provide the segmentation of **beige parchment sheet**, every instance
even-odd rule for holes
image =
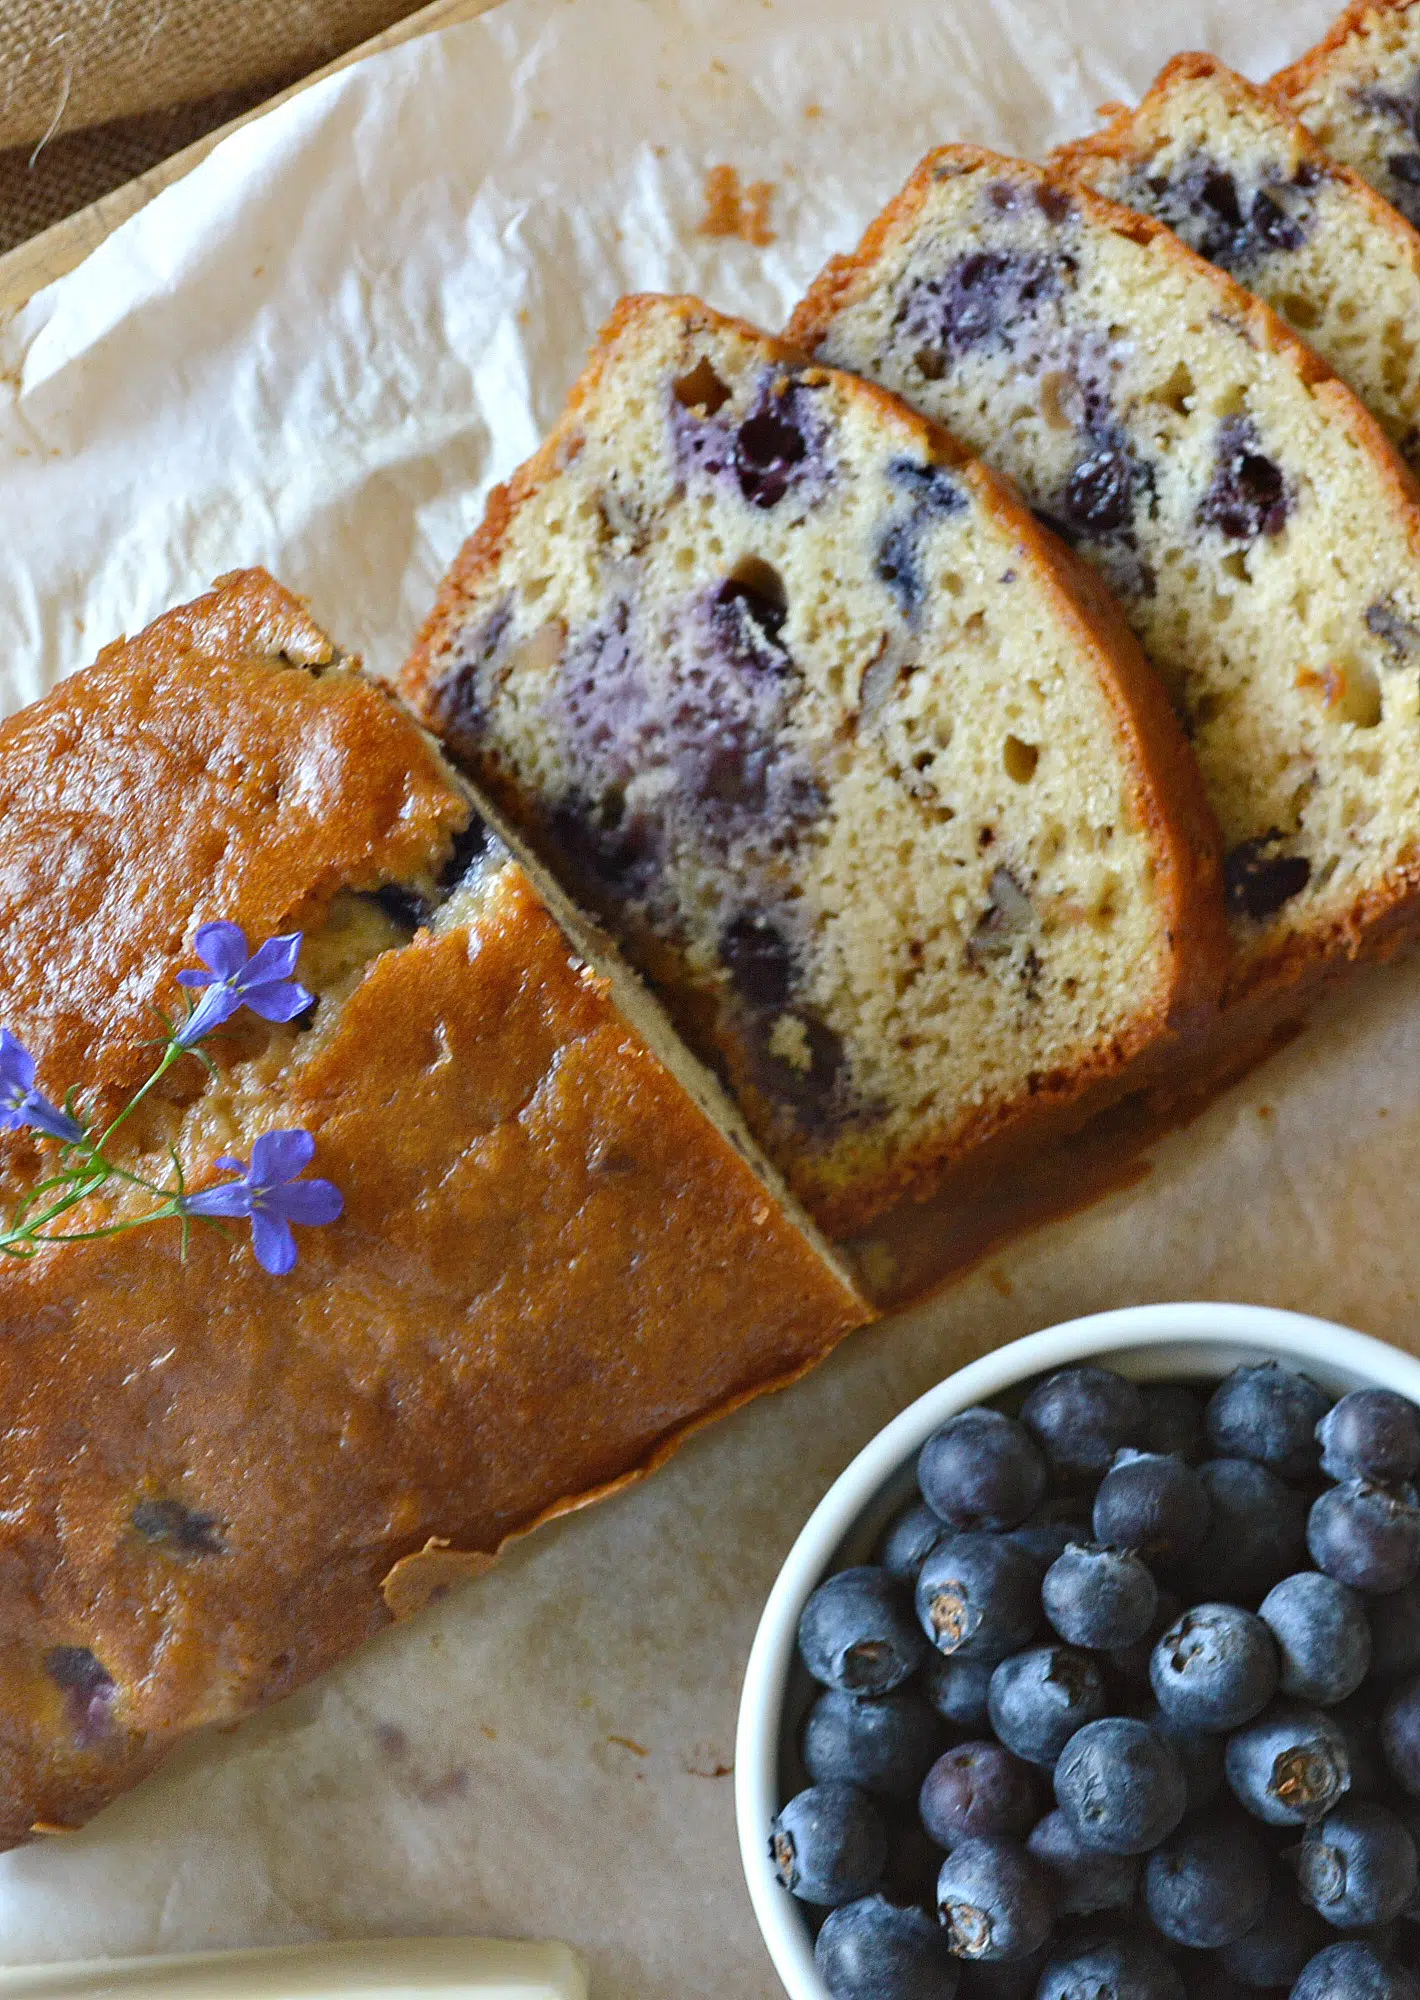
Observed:
[[[612,301],[625,289],[688,289],[775,326],[829,251],[847,246],[928,145],[961,137],[1033,154],[1088,125],[1099,102],[1136,93],[1179,47],[1207,47],[1261,77],[1321,32],[1332,1],[873,0],[513,0],[489,16],[348,70],[238,134],[0,330],[0,706],[15,707],[223,569],[261,561],[303,594],[342,641],[392,671],[486,488],[535,446]],[[777,1990],[740,1881],[728,1775],[739,1677],[762,1598],[803,1517],[847,1459],[900,1406],[971,1355],[1032,1328],[1096,1308],[1173,1297],[1235,1298],[1305,1308],[1420,1347],[1420,965],[1363,975],[1279,1059],[1155,1151],[1147,1178],[1069,1222],[1036,1231],[938,1299],[854,1340],[810,1381],[703,1434],[653,1483],[522,1543],[501,1566],[266,1717],[196,1744],[84,1833],[0,1858],[0,1958],[6,1961],[435,1930],[562,1935],[588,1953],[600,1998],[770,1996]],[[708,168],[771,184],[766,245],[700,233]]]

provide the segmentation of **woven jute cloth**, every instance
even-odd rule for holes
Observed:
[[[23,240],[414,11],[418,0],[0,0],[0,250]]]

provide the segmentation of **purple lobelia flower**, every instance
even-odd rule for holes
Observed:
[[[82,1128],[69,1114],[53,1103],[35,1088],[37,1068],[34,1057],[7,1029],[0,1029],[0,1129],[17,1129],[25,1125],[69,1144],[83,1138]]]
[[[208,971],[184,970],[177,975],[181,985],[207,989],[187,1020],[177,1030],[174,1038],[179,1047],[189,1048],[245,1006],[268,1021],[286,1022],[310,1007],[314,996],[292,978],[303,937],[299,931],[270,939],[249,956],[245,933],[236,923],[221,921],[202,925],[195,935],[195,949]]]
[[[286,1275],[296,1262],[297,1250],[290,1224],[316,1225],[334,1222],[343,1211],[343,1197],[333,1183],[319,1178],[301,1180],[297,1178],[314,1157],[315,1143],[308,1131],[299,1129],[268,1132],[254,1142],[250,1166],[228,1155],[217,1161],[219,1167],[237,1170],[242,1178],[183,1197],[180,1206],[186,1215],[251,1219],[254,1253],[262,1268],[272,1275]]]

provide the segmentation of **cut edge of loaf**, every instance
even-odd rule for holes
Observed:
[[[831,257],[791,314],[784,336],[812,354],[821,346],[837,313],[872,291],[878,259],[909,237],[937,182],[985,171],[1023,176],[1078,203],[1093,222],[1141,245],[1159,244],[1217,294],[1219,312],[1241,325],[1256,348],[1285,355],[1305,388],[1345,430],[1358,453],[1368,457],[1384,497],[1402,514],[1411,552],[1420,567],[1420,486],[1379,423],[1329,365],[1266,304],[1218,267],[1197,256],[1161,221],[1113,202],[1086,186],[1034,163],[971,144],[950,144],[930,151],[868,227],[855,250]],[[1276,987],[1295,996],[1356,959],[1389,956],[1403,935],[1420,927],[1420,858],[1395,872],[1387,883],[1356,899],[1344,914],[1320,919],[1307,932],[1291,931],[1278,946],[1234,970],[1223,994],[1224,1013]]]
[[[911,1149],[879,1176],[821,1204],[820,1220],[837,1240],[859,1232],[871,1218],[900,1202],[920,1200],[979,1148],[1009,1130],[1027,1144],[1031,1133],[1079,1123],[1097,1104],[1111,1101],[1160,1060],[1162,1048],[1197,1035],[1213,1015],[1226,974],[1230,951],[1222,893],[1221,837],[1199,771],[1161,684],[1102,581],[1031,514],[1012,485],[976,458],[948,431],[879,385],[851,375],[852,388],[957,475],[1029,553],[1061,619],[1091,658],[1114,721],[1116,744],[1143,831],[1157,858],[1160,903],[1165,907],[1173,973],[1166,989],[1142,997],[1130,1037],[1097,1038],[1089,1056],[1067,1077],[1046,1079],[1036,1092],[985,1112],[939,1145]],[[453,559],[399,679],[401,690],[437,730],[435,653],[458,626],[482,581],[495,567],[518,509],[574,460],[580,448],[579,414],[597,391],[618,341],[649,312],[679,313],[690,333],[709,328],[748,338],[785,366],[812,366],[802,348],[691,297],[636,294],[619,301],[554,427],[537,452],[489,495],[483,518]],[[564,890],[510,824],[517,801],[493,798],[475,781],[473,795],[568,925],[604,938],[604,926]]]

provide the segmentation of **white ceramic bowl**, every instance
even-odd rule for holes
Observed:
[[[834,1483],[804,1526],[771,1591],[750,1653],[741,1698],[736,1746],[735,1795],[741,1854],[751,1899],[771,1957],[791,2000],[829,2000],[813,1960],[811,1937],[799,1906],[774,1876],[768,1852],[769,1822],[791,1789],[789,1768],[801,1721],[815,1690],[796,1656],[796,1628],[806,1598],[827,1573],[866,1558],[881,1529],[913,1489],[916,1453],[947,1417],[1044,1373],[1089,1359],[1139,1380],[1217,1380],[1242,1363],[1276,1358],[1292,1362],[1336,1394],[1362,1386],[1387,1386],[1420,1404],[1420,1361],[1385,1343],[1321,1319],[1263,1307],[1205,1303],[1184,1303],[1124,1308],[1079,1319],[1025,1337],[963,1368],[914,1402],[868,1444]]]

